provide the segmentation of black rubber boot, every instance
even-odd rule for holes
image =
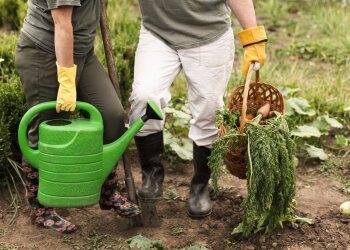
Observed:
[[[194,171],[194,175],[191,182],[191,187],[189,199],[188,204],[188,213],[190,217],[197,218],[202,218],[207,216],[211,213],[212,205],[210,199],[209,191],[208,186],[208,182],[210,178],[210,170],[208,166],[208,158],[211,153],[210,149],[202,146],[198,146],[193,142],[193,153]]]
[[[163,138],[163,132],[161,131],[159,132],[142,137],[135,137],[135,140],[139,155],[142,171],[142,186],[138,193],[139,197],[144,200],[156,200],[161,199],[163,195],[163,191],[162,186],[164,178],[164,170],[163,166],[161,162],[162,155],[164,151]]]

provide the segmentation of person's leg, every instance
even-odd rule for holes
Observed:
[[[44,207],[39,203],[37,198],[39,179],[39,175],[38,171],[34,168],[23,158],[22,161],[23,175],[25,183],[25,186],[27,190],[27,198],[30,205],[32,209],[32,213],[31,218],[34,223],[45,228],[53,230],[59,232],[68,233],[72,233],[76,231],[77,227],[73,224],[59,216],[53,208]]]
[[[180,61],[177,52],[168,46],[149,32],[149,31],[142,27],[140,33],[140,37],[135,59],[133,90],[130,99],[131,104],[130,119],[130,124],[140,117],[144,115],[146,107],[146,103],[148,99],[153,100],[161,110],[164,118],[165,113],[164,110],[171,98],[169,88],[181,69]],[[163,151],[163,131],[164,121],[152,120],[148,120],[135,138],[135,142],[138,150],[142,171],[142,186],[139,192],[139,197],[143,199],[159,199],[162,195],[162,185],[164,177],[164,169],[161,162],[161,158]]]
[[[30,108],[42,102],[56,100],[58,88],[56,65],[55,56],[47,53],[41,50],[30,40],[22,34],[19,39],[16,51],[16,67],[20,76],[21,81],[24,87],[27,106]],[[37,169],[36,169],[23,159],[23,168],[24,178],[27,190],[29,204],[32,208],[32,220],[38,225],[53,230],[66,233],[71,233],[77,230],[76,226],[58,216],[54,209],[42,206],[38,201],[37,196],[39,174]],[[28,140],[31,147],[37,148],[38,144],[38,129],[41,122],[45,120],[56,118],[65,118],[69,115],[64,112],[57,114],[54,110],[43,112],[36,116],[31,122],[29,126],[28,136]]]
[[[189,107],[192,114],[190,125],[189,137],[193,140],[194,148],[193,152],[194,156],[194,174],[191,183],[188,212],[191,217],[204,217],[210,214],[211,206],[208,188],[208,183],[210,176],[210,171],[208,165],[208,158],[211,152],[210,148],[212,141],[216,139],[218,135],[218,130],[215,125],[216,111],[224,106],[223,96],[232,71],[234,50],[233,31],[231,29],[216,41],[207,45],[192,49],[184,50],[180,50],[179,53],[188,83],[188,89]]]
[[[77,86],[78,100],[92,104],[99,110],[102,116],[104,125],[104,144],[110,143],[118,139],[122,136],[125,131],[124,114],[124,110],[110,79],[107,73],[102,66],[95,55],[91,52],[87,58]],[[141,213],[141,211],[138,206],[130,202],[128,202],[126,198],[120,195],[116,177],[117,168],[115,167],[104,183],[101,193],[100,207],[103,209],[109,209],[114,208],[119,215],[128,217],[137,215]]]

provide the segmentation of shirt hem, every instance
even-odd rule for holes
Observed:
[[[52,2],[48,1],[48,9],[50,10],[55,9],[61,6],[81,6],[81,4],[80,0],[71,1],[67,0],[62,0],[64,1],[57,1],[54,3],[50,3]]]
[[[198,47],[206,45],[213,42],[217,40],[228,31],[230,27],[226,27],[226,28],[222,30],[222,31],[218,33],[213,37],[205,38],[205,39],[198,42],[193,43],[189,44],[174,46],[171,47],[177,50],[184,49],[189,49]]]
[[[204,38],[199,41],[193,43],[180,45],[174,45],[164,39],[156,33],[144,26],[146,25],[142,24],[143,26],[155,36],[158,38],[170,47],[175,50],[188,49],[194,48],[206,45],[211,43],[217,40],[218,39],[228,31],[231,27],[232,26],[230,26],[224,27],[226,28],[220,31],[220,32],[215,34],[215,36],[204,37]]]
[[[22,28],[21,32],[29,39],[40,49],[50,54],[56,54],[55,49],[45,45],[45,44],[39,42],[41,41],[37,39],[24,29]],[[83,51],[78,51],[74,50],[73,54],[75,55],[73,56],[78,56],[78,57],[87,55],[92,50],[94,50],[94,45],[92,45],[91,48],[89,48]]]

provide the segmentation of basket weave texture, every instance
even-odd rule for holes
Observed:
[[[243,136],[246,119],[245,118],[247,113],[255,115],[260,107],[267,103],[270,103],[270,111],[276,111],[283,114],[285,113],[285,103],[283,95],[278,89],[267,83],[259,82],[259,72],[256,73],[256,82],[250,82],[252,73],[250,71],[247,77],[246,84],[238,87],[232,90],[227,103],[227,106],[232,113],[237,110],[241,113],[240,126],[240,134],[242,135],[232,152],[228,152],[225,160],[225,164],[229,172],[233,175],[241,179],[246,179],[246,148],[245,137]],[[227,130],[222,123],[220,130],[220,136],[223,136]]]

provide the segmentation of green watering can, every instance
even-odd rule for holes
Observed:
[[[149,119],[154,119],[163,120],[162,115],[160,111],[154,103],[150,101],[147,104],[146,113],[143,117],[138,119],[118,140],[107,145],[103,145],[103,122],[102,117],[98,110],[93,106],[87,103],[77,102],[77,108],[87,111],[90,115],[90,119],[69,119],[71,120],[60,119],[50,120],[42,122],[39,127],[39,138],[38,151],[29,147],[27,136],[27,127],[32,118],[39,113],[56,107],[56,102],[52,101],[39,104],[29,109],[20,122],[18,134],[19,144],[22,152],[26,159],[31,165],[39,170],[39,181],[38,200],[42,205],[52,207],[81,207],[95,204],[99,201],[101,189],[103,183],[131,141],[144,124]]]

